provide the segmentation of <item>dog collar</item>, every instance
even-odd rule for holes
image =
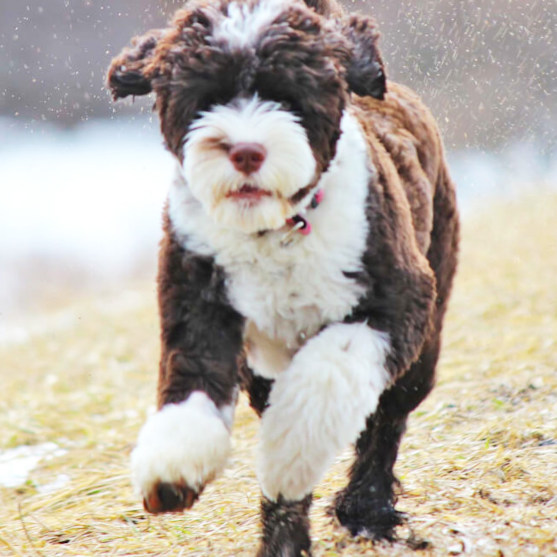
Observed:
[[[322,189],[318,189],[312,198],[308,206],[292,217],[286,220],[286,222],[291,228],[285,235],[281,242],[283,246],[289,245],[293,239],[293,235],[297,232],[303,235],[309,235],[312,230],[311,224],[304,215],[308,209],[316,209],[322,201],[324,196],[324,192]]]

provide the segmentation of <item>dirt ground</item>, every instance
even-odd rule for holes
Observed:
[[[410,516],[408,525],[400,529],[401,541],[390,545],[352,539],[325,515],[333,493],[345,483],[343,473],[350,461],[351,451],[344,452],[317,490],[311,518],[315,556],[426,556],[469,555],[502,557],[557,554],[557,195],[545,194],[479,207],[465,219],[460,270],[447,322],[443,354],[435,391],[411,418],[396,468],[403,487],[398,506]],[[139,555],[252,556],[258,543],[258,491],[254,462],[258,423],[244,398],[240,400],[234,432],[235,446],[231,462],[223,477],[207,488],[194,510],[180,516],[148,517],[130,488],[128,460],[136,435],[154,401],[158,351],[158,334],[153,284],[107,300],[83,300],[31,324],[20,336],[0,347],[0,449],[55,442],[58,450],[32,470],[26,483],[18,487],[0,487],[0,555],[46,556],[69,555]]]

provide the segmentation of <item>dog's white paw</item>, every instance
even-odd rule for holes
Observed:
[[[140,432],[136,447],[132,453],[131,459],[132,477],[135,488],[142,498],[145,509],[151,513],[178,512],[191,507],[204,489],[205,485],[214,479],[225,467],[231,448],[231,436],[221,414],[211,399],[204,392],[196,391],[184,402],[177,404],[169,404],[148,419]]]

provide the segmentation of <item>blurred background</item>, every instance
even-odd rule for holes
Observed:
[[[173,167],[171,157],[163,149],[150,98],[114,105],[104,87],[104,73],[112,57],[135,35],[164,24],[181,2],[172,0],[0,0],[0,327],[17,313],[33,314],[87,291],[119,292],[132,282],[154,277],[161,211]],[[382,47],[390,78],[415,88],[429,105],[442,128],[464,213],[522,191],[557,187],[557,0],[369,0],[344,3],[349,8],[374,15],[383,31]]]

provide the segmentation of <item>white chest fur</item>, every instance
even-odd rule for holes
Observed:
[[[293,242],[286,247],[281,244],[285,234],[284,230],[269,232],[262,236],[250,235],[216,225],[205,213],[182,179],[178,179],[171,189],[169,197],[169,213],[174,229],[189,250],[214,257],[217,264],[225,268],[230,302],[246,319],[246,340],[249,364],[261,375],[273,377],[287,366],[293,355],[306,339],[316,334],[324,325],[341,320],[350,313],[362,294],[362,288],[344,273],[359,271],[368,233],[365,209],[369,181],[372,170],[368,159],[365,141],[359,124],[351,114],[345,113],[342,122],[342,134],[337,147],[337,155],[318,185],[324,190],[324,200],[316,209],[308,211],[307,216],[312,225],[312,232],[307,237],[297,233]]]

